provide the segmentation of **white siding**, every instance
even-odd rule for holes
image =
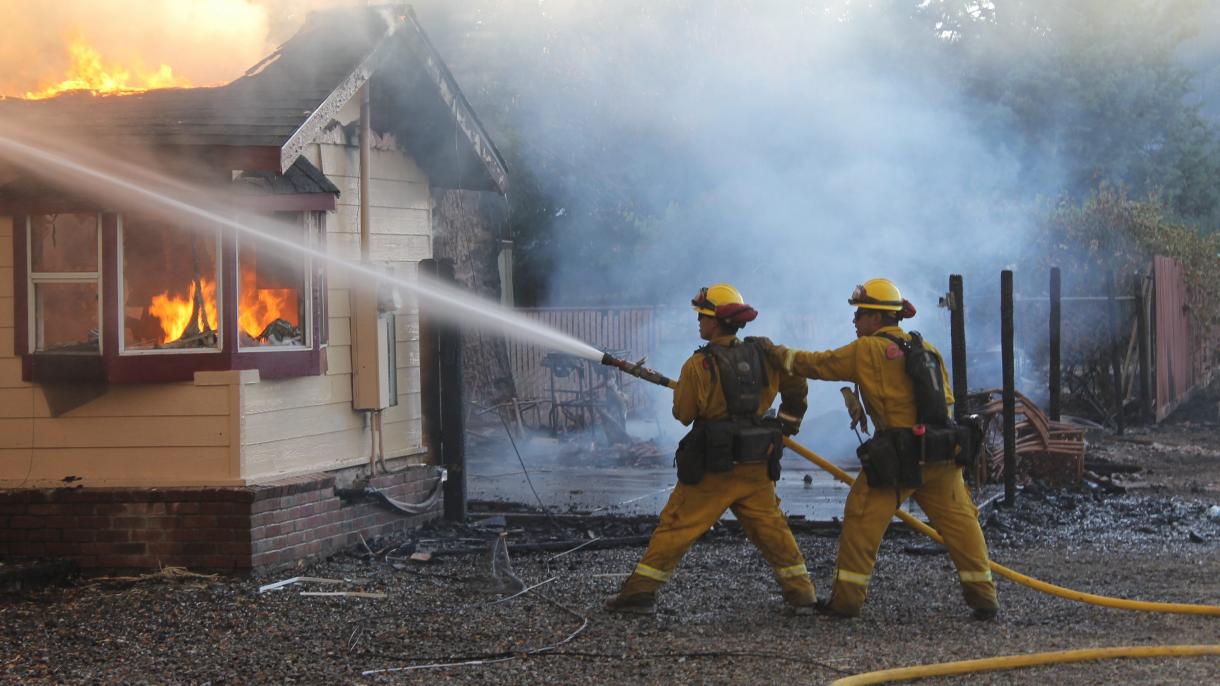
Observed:
[[[328,274],[329,345],[326,350],[327,370],[326,376],[284,380],[266,380],[242,387],[242,427],[241,431],[242,477],[254,481],[367,463],[372,439],[365,417],[352,409],[351,350],[349,276],[341,269],[331,269]],[[420,260],[431,257],[431,199],[428,179],[407,154],[392,150],[373,150],[371,162],[370,256],[379,266],[410,275]],[[399,312],[396,330],[398,405],[383,412],[384,448],[388,457],[423,454],[419,366],[417,310],[412,303]],[[357,147],[322,142],[305,153],[341,190],[337,211],[327,217],[327,248],[346,259],[359,258],[359,188]]]

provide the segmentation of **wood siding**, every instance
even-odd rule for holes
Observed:
[[[14,356],[12,311],[12,220],[7,217],[0,218],[0,235],[8,248],[0,247],[0,263],[5,265],[0,276],[0,488],[25,487],[181,485],[225,485],[241,483],[232,460],[237,442],[233,420],[234,396],[228,385],[198,385],[190,382],[165,384],[111,386],[83,405],[54,417],[49,393],[62,393],[64,389],[50,390],[22,381],[20,360]]]
[[[327,311],[329,336],[326,350],[327,370],[326,376],[264,381],[242,387],[241,434],[241,474],[250,482],[362,464],[368,461],[372,438],[364,414],[352,409],[350,276],[343,269],[328,269]],[[431,257],[431,206],[429,180],[407,154],[398,151],[374,149],[371,158],[370,258],[378,265],[405,276],[413,274],[419,260]],[[398,405],[383,411],[384,450],[388,458],[424,453],[420,407],[418,310],[410,297],[403,298],[408,304],[398,313],[395,339],[397,355]],[[333,254],[348,259],[359,259],[359,163],[357,147],[324,142],[307,149],[306,156],[340,188],[337,211],[326,218],[326,245]]]
[[[12,220],[0,217],[0,487],[50,487],[70,483],[88,486],[223,485],[250,483],[366,463],[372,441],[365,416],[352,410],[351,347],[349,277],[342,269],[327,269],[326,313],[328,317],[327,373],[323,376],[261,380],[252,372],[207,372],[197,374],[195,382],[110,386],[101,396],[57,417],[52,417],[46,390],[21,381],[21,360],[14,355]],[[431,257],[431,196],[428,179],[408,156],[396,150],[374,150],[372,160],[371,257],[378,265],[405,275],[412,275],[420,259]],[[410,297],[398,315],[395,336],[399,404],[383,413],[384,446],[387,457],[423,455],[418,343],[418,311]],[[328,143],[313,146],[306,155],[342,189],[337,211],[326,217],[327,247],[344,258],[359,258],[359,188],[357,147]]]

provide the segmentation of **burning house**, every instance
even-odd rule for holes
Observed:
[[[85,566],[134,567],[176,564],[212,568],[269,568],[336,549],[357,539],[434,516],[435,505],[409,518],[360,498],[339,498],[357,474],[387,497],[417,504],[440,490],[435,437],[427,434],[429,359],[421,359],[418,309],[409,299],[316,257],[321,250],[405,276],[432,257],[434,189],[506,191],[505,164],[410,10],[399,6],[314,12],[295,36],[235,81],[219,87],[165,89],[109,96],[75,92],[39,100],[0,100],[0,122],[13,132],[27,126],[89,143],[117,163],[137,161],[141,172],[169,186],[212,188],[220,207],[264,218],[278,236],[315,254],[258,241],[227,223],[147,207],[123,195],[0,159],[0,489],[0,555],[54,555]]]

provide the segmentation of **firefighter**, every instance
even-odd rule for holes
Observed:
[[[853,319],[858,339],[841,348],[822,352],[798,351],[775,345],[764,339],[752,339],[769,351],[769,359],[784,370],[811,379],[855,382],[876,428],[874,437],[858,451],[865,467],[847,495],[831,599],[819,608],[839,616],[857,617],[865,600],[880,541],[900,504],[912,495],[941,535],[956,568],[964,598],[977,620],[991,619],[998,611],[997,595],[990,570],[986,542],[956,457],[961,446],[947,408],[954,403],[942,357],[933,347],[899,327],[900,320],[914,315],[914,309],[889,279],[871,279],[855,289],[847,302],[856,308]],[[934,388],[923,409],[918,406],[920,387],[905,363],[913,341],[919,342],[938,365],[922,388]],[[937,415],[946,427],[943,431],[918,423],[922,415]],[[951,438],[934,443],[929,439],[933,434]]]
[[[783,435],[795,434],[806,409],[807,382],[768,363],[761,347],[738,340],[735,333],[758,315],[735,288],[725,283],[702,288],[691,304],[697,313],[700,338],[708,342],[684,363],[674,391],[673,416],[692,429],[680,443],[675,459],[679,479],[665,507],[644,555],[618,593],[604,605],[610,611],[644,614],[655,613],[656,591],[668,581],[688,548],[730,508],[749,538],[771,566],[790,614],[812,614],[817,597],[800,551],[779,506],[774,483],[778,478]],[[778,421],[764,418],[778,392],[781,396]]]

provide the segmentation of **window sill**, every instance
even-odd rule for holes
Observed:
[[[326,357],[318,348],[286,351],[240,352],[221,351],[204,353],[117,356],[42,353],[22,355],[23,381],[47,384],[147,383],[193,381],[197,372],[212,372],[236,370],[256,370],[262,379],[287,378],[326,374]]]

